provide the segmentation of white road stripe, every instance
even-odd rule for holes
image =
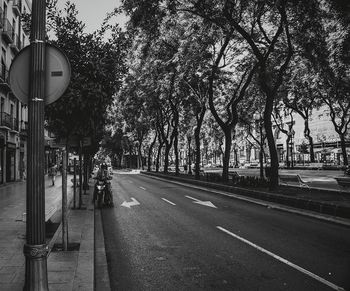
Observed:
[[[172,205],[176,205],[176,204],[164,198],[160,198],[163,200],[168,203]]]
[[[139,187],[140,189],[145,190],[147,189],[143,187]]]
[[[185,197],[193,200],[197,202],[201,201],[197,199],[187,195],[185,195]]]
[[[176,205],[176,204],[168,200],[169,199],[161,198],[166,202],[167,202],[172,205]]]
[[[279,256],[255,244],[219,226],[217,226],[218,229],[241,241],[268,255],[273,257],[281,262],[286,264],[291,267],[305,274],[322,283],[326,285],[335,290],[341,291],[345,291],[345,289],[334,284],[303,268]]]

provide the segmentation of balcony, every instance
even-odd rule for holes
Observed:
[[[3,25],[2,36],[3,38],[8,44],[13,42],[13,36],[14,34],[13,27],[8,19],[3,19]]]
[[[21,39],[20,41],[20,36],[16,35],[18,34],[13,34],[13,42],[14,43],[10,44],[10,47],[15,54],[19,52],[21,50],[22,46]]]
[[[11,115],[5,112],[0,112],[0,126],[2,127],[6,127],[10,129],[12,129],[13,125],[13,123]]]
[[[5,127],[8,129],[15,131],[19,131],[19,126],[18,119],[12,116],[8,113],[4,112],[0,112],[0,127]]]
[[[11,90],[8,79],[9,73],[5,65],[1,64],[0,67],[0,86],[1,88],[7,90],[5,91],[9,91]]]
[[[19,16],[20,14],[21,16],[22,1],[20,0],[13,0],[13,3],[12,8],[14,13]]]

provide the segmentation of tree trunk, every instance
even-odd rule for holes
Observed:
[[[272,114],[274,97],[270,95],[272,95],[265,91],[265,92],[267,96],[264,114],[264,122],[266,134],[267,139],[269,148],[271,168],[269,173],[270,185],[269,184],[270,189],[275,189],[278,185],[278,156],[275,142],[273,132],[271,118]]]
[[[160,160],[161,152],[163,145],[163,143],[160,143],[158,148],[156,162],[156,172],[159,172],[159,168]]]
[[[139,167],[139,168],[143,170],[144,165],[143,164],[142,154],[141,147],[142,149],[142,144],[141,141],[138,147],[138,157],[139,163],[138,161]]]
[[[341,146],[343,158],[343,165],[346,166],[348,165],[348,161],[346,149],[345,135],[343,134],[339,134],[340,139],[341,143]]]
[[[235,160],[234,167],[237,168],[238,168],[239,164],[238,157],[238,153],[237,148],[234,148],[234,162]]]
[[[230,157],[231,149],[232,138],[231,127],[228,127],[228,128],[224,130],[225,138],[225,147],[223,159],[223,168],[222,177],[224,182],[227,182],[228,180],[228,174]]]
[[[200,150],[200,129],[198,125],[197,126],[194,132],[195,144],[195,179],[198,180],[200,179],[200,157],[201,159]]]
[[[195,144],[195,179],[198,180],[200,179],[200,163],[201,159],[200,144],[200,132],[202,125],[204,117],[206,110],[206,106],[204,105],[206,104],[202,105],[201,110],[198,117],[198,114],[197,117],[197,124],[194,132]]]
[[[191,175],[192,175],[191,162],[191,136],[186,137],[188,138],[187,143],[188,141],[188,174]]]
[[[309,146],[310,162],[313,163],[315,162],[314,148],[313,139],[311,135],[310,134],[309,124],[308,119],[305,119],[304,122],[304,134],[305,138],[307,138],[309,142]]]
[[[289,170],[290,166],[290,159],[289,161],[290,153],[290,141],[291,139],[289,135],[286,140],[286,165]]]
[[[178,143],[178,134],[177,131],[174,137],[174,145],[175,161],[175,175],[178,176],[179,174],[179,160]]]
[[[157,134],[155,134],[155,136],[153,140],[150,145],[148,153],[148,166],[147,171],[151,171],[152,156],[153,148],[156,142],[157,136]]]
[[[171,143],[166,142],[165,144],[164,163],[164,168],[163,172],[166,173],[168,173],[169,161],[169,155],[171,148]]]

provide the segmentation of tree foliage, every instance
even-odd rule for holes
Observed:
[[[73,136],[84,137],[92,137],[95,145],[97,146],[103,135],[103,129],[106,122],[106,116],[105,112],[112,102],[114,96],[120,87],[122,78],[125,72],[124,59],[125,46],[126,40],[124,35],[120,30],[113,32],[110,39],[105,40],[103,34],[98,32],[90,33],[84,33],[84,24],[78,20],[78,12],[74,4],[67,2],[64,9],[60,10],[54,5],[48,6],[48,22],[51,29],[49,35],[52,35],[51,43],[59,47],[67,56],[71,65],[71,79],[69,87],[61,98],[57,101],[47,106],[46,111],[47,127],[59,137],[64,138],[68,138]]]

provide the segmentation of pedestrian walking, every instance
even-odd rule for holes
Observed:
[[[57,165],[52,165],[49,169],[49,173],[48,173],[52,181],[52,186],[56,185],[55,184],[55,180],[57,173]]]

